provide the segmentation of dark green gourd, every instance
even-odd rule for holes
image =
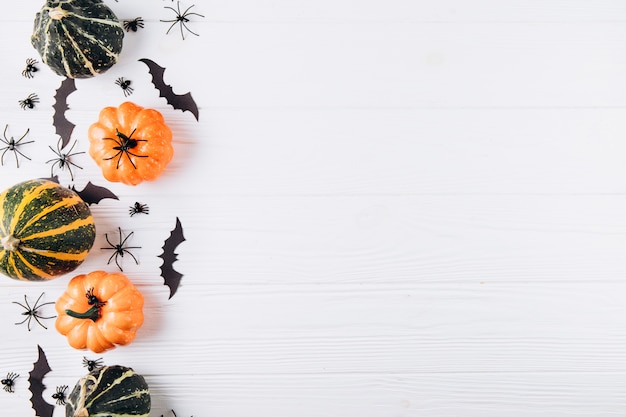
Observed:
[[[79,380],[67,399],[66,406],[66,417],[92,417],[97,416],[102,417],[106,416],[115,417],[148,417],[150,413],[151,401],[148,385],[143,377],[127,367],[117,365],[115,366],[106,366],[95,370]]]
[[[48,280],[72,271],[84,261],[95,240],[95,223],[88,206],[75,192],[49,180],[31,180],[16,184],[0,194],[0,273],[14,279],[30,281]]]
[[[92,77],[107,70],[117,62],[122,48],[124,33],[122,24],[110,8],[100,0],[47,0],[41,10],[36,14],[31,42],[34,47],[40,54],[43,62],[49,66],[55,73],[71,78],[85,78]]]

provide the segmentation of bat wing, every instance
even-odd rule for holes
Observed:
[[[72,92],[76,91],[75,82],[73,78],[67,78],[61,82],[60,87],[56,90],[55,99],[55,103],[53,106],[54,111],[53,120],[53,124],[56,129],[56,133],[61,137],[63,148],[69,143],[71,135],[75,127],[75,125],[67,120],[64,113],[69,109],[67,102],[67,98]]]
[[[29,374],[28,380],[30,385],[29,389],[31,393],[30,401],[37,417],[52,417],[54,409],[54,406],[46,402],[43,397],[43,393],[46,387],[43,383],[43,379],[47,373],[51,371],[45,353],[42,348],[38,345],[38,359],[33,364],[33,370]]]
[[[162,248],[164,252],[159,257],[163,259],[163,265],[160,267],[161,271],[161,275],[164,280],[164,285],[167,285],[170,289],[170,294],[169,299],[171,299],[177,290],[183,275],[181,274],[173,268],[173,263],[178,260],[176,252],[174,252],[178,245],[186,240],[183,234],[182,225],[178,217],[177,219],[175,228],[171,232],[170,236],[166,239]]]
[[[159,91],[159,96],[165,98],[168,104],[172,105],[173,108],[184,111],[190,111],[195,116],[196,120],[199,120],[199,111],[197,105],[192,97],[190,92],[180,95],[174,93],[171,85],[165,84],[163,76],[165,69],[149,59],[145,58],[139,60],[148,66],[149,71],[152,77],[152,82],[157,90]]]
[[[118,196],[105,187],[98,186],[93,184],[89,181],[86,185],[83,190],[79,191],[73,186],[69,187],[75,192],[89,205],[98,203],[102,200],[107,198],[112,199],[119,200]]]

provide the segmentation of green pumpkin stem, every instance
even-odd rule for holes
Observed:
[[[100,318],[101,314],[100,312],[101,304],[96,304],[89,309],[83,313],[78,313],[68,309],[64,312],[69,316],[80,319],[90,319],[95,322]]]

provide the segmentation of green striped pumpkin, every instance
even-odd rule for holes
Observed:
[[[79,380],[68,397],[66,404],[66,417],[146,417],[150,415],[151,401],[148,385],[143,377],[127,367],[116,365],[114,366],[106,366],[95,370]]]
[[[48,180],[31,180],[14,185],[0,194],[0,272],[14,279],[34,281],[51,279],[76,269],[85,259],[95,240],[95,223],[88,206],[75,192]]]
[[[110,8],[100,0],[47,0],[41,10],[36,14],[31,42],[34,47],[40,54],[43,62],[49,66],[55,73],[71,78],[85,78],[92,77],[107,70],[117,62],[122,48],[124,33],[122,24]]]

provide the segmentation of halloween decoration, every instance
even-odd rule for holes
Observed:
[[[128,32],[130,31],[137,32],[138,29],[144,27],[143,19],[141,17],[137,17],[137,18],[130,20],[125,20],[123,24],[125,30]]]
[[[54,174],[54,169],[57,164],[60,169],[68,168],[67,169],[73,182],[74,176],[71,167],[73,166],[79,169],[83,168],[71,161],[71,157],[77,155],[86,153],[84,152],[80,152],[72,153],[77,141],[74,142],[67,153],[63,153],[63,149],[61,146],[61,137],[57,143],[57,148],[56,150],[50,146],[48,147],[58,156],[45,162],[48,163],[53,162],[51,169],[51,176],[55,175]]]
[[[100,358],[93,360],[88,359],[85,357],[83,357],[83,366],[86,367],[89,372],[90,372],[103,366],[103,360],[104,359]]]
[[[37,299],[34,305],[31,307],[27,299],[26,295],[24,295],[24,304],[17,302],[12,302],[24,308],[26,310],[21,314],[27,317],[24,320],[14,324],[20,325],[27,322],[27,327],[28,331],[31,331],[31,321],[33,318],[36,322],[38,324],[45,329],[48,329],[39,319],[51,319],[57,316],[41,316],[39,313],[39,309],[45,305],[54,304],[54,302],[49,302],[38,304],[44,294],[43,292]]]
[[[51,370],[46,357],[45,353],[42,348],[38,345],[38,359],[33,364],[33,369],[29,372],[29,376],[28,380],[29,384],[29,390],[31,393],[30,401],[35,412],[35,415],[39,417],[52,417],[54,409],[54,405],[50,404],[43,399],[43,394],[46,387],[43,383],[43,379]]]
[[[8,372],[6,378],[0,380],[0,382],[3,386],[3,390],[7,392],[12,393],[14,392],[14,387],[16,379],[19,377],[19,374],[12,372]]]
[[[30,109],[34,108],[36,103],[39,103],[39,98],[36,93],[31,93],[28,97],[22,100],[19,100],[18,102],[21,108],[25,110],[26,108]]]
[[[137,265],[138,262],[134,255],[128,249],[139,249],[142,247],[134,246],[125,246],[126,241],[135,233],[132,232],[122,239],[122,235],[121,228],[118,227],[119,235],[119,243],[113,244],[109,239],[107,234],[105,234],[105,238],[110,247],[100,248],[103,250],[113,250],[114,252],[108,260],[107,265],[114,259],[116,264],[119,269],[123,272],[123,270],[118,260],[118,256],[123,258],[125,253],[131,256]]]
[[[128,185],[136,185],[145,180],[154,180],[159,177],[173,156],[172,137],[172,132],[166,124],[161,113],[156,110],[140,107],[131,102],[126,102],[117,107],[106,107],[100,113],[98,121],[90,126],[88,133],[90,144],[89,154],[100,167],[105,178],[113,182],[121,182]]]
[[[91,372],[79,380],[68,397],[66,407],[66,417],[106,416],[111,417],[148,417],[150,413],[151,403],[150,393],[148,385],[143,377],[135,372],[132,368],[118,365],[114,366],[106,366]]]
[[[0,272],[14,279],[31,281],[48,280],[72,271],[84,261],[95,240],[95,223],[88,206],[76,193],[50,180],[31,180],[16,184],[0,194]]]
[[[39,53],[43,62],[51,68],[57,74],[70,78],[85,78],[92,77],[107,70],[117,62],[122,49],[124,33],[121,23],[110,8],[100,0],[47,0],[41,10],[36,14],[31,42],[33,46]]]
[[[143,323],[144,317],[142,309],[144,302],[143,296],[130,281],[126,276],[120,273],[108,273],[104,271],[96,271],[91,273],[76,276],[69,282],[67,290],[57,301],[55,306],[58,316],[55,324],[58,331],[63,335],[67,336],[69,345],[77,349],[88,349],[95,353],[100,353],[113,348],[117,345],[125,345],[133,341],[137,331]]]
[[[27,78],[32,78],[34,77],[34,73],[38,71],[38,68],[34,65],[38,64],[38,61],[34,59],[30,58],[29,57],[26,61],[26,66],[24,70],[22,72],[22,76],[26,77]]]
[[[70,189],[75,192],[89,205],[100,203],[99,202],[104,199],[112,199],[119,200],[118,196],[105,187],[97,186],[93,184],[89,181],[81,191],[76,190],[74,186],[71,186]]]
[[[16,163],[16,167],[19,168],[18,154],[26,159],[30,160],[32,159],[25,155],[18,149],[19,146],[35,142],[31,141],[21,142],[26,136],[29,132],[29,128],[17,141],[12,137],[9,139],[6,134],[8,127],[8,123],[5,127],[3,134],[3,138],[0,138],[0,141],[6,145],[0,149],[3,152],[0,156],[0,165],[3,165],[3,159],[6,153],[10,151],[14,153]]]
[[[149,214],[149,206],[148,208],[147,204],[144,204],[137,202],[136,201],[132,207],[131,205],[129,211],[130,217],[132,217],[136,214],[141,214],[141,213],[145,214]]]
[[[170,31],[176,24],[180,24],[180,29],[181,35],[183,40],[185,40],[185,35],[184,30],[194,35],[199,36],[199,35],[191,30],[187,25],[188,22],[190,22],[189,16],[194,16],[203,17],[205,16],[189,11],[196,5],[189,6],[185,11],[181,13],[180,8],[180,2],[177,2],[177,8],[175,9],[172,7],[166,6],[165,9],[169,9],[173,11],[175,15],[175,18],[171,20],[161,20],[161,22],[172,23],[166,33],[168,35]]]
[[[115,84],[119,86],[123,90],[124,94],[125,97],[129,96],[135,90],[130,86],[132,83],[132,81],[124,79],[122,76],[115,81]]]
[[[65,385],[61,385],[63,386],[57,386],[54,394],[52,394],[52,398],[56,400],[56,404],[59,405],[65,405],[67,397],[66,392],[69,386]]]
[[[163,252],[159,257],[163,259],[163,263],[161,267],[161,275],[164,280],[164,285],[168,286],[170,290],[170,294],[169,299],[171,299],[177,290],[183,275],[173,268],[173,263],[178,260],[177,255],[174,251],[185,239],[183,233],[182,225],[179,219],[177,217],[175,228],[171,231],[170,236],[166,239],[162,248]]]
[[[55,102],[53,106],[54,111],[53,118],[53,125],[55,126],[56,132],[62,139],[62,147],[66,147],[70,140],[73,131],[75,127],[75,125],[66,119],[65,113],[69,108],[67,101],[69,95],[76,90],[75,81],[71,78],[67,78],[62,81],[60,86],[56,91],[54,98],[55,98]]]
[[[174,109],[191,112],[198,121],[199,119],[199,110],[190,92],[180,95],[174,93],[171,85],[165,84],[163,77],[165,69],[149,59],[145,58],[138,60],[148,66],[149,72],[152,77],[152,82],[157,90],[159,91],[159,96],[165,98],[168,104],[170,104]]]

